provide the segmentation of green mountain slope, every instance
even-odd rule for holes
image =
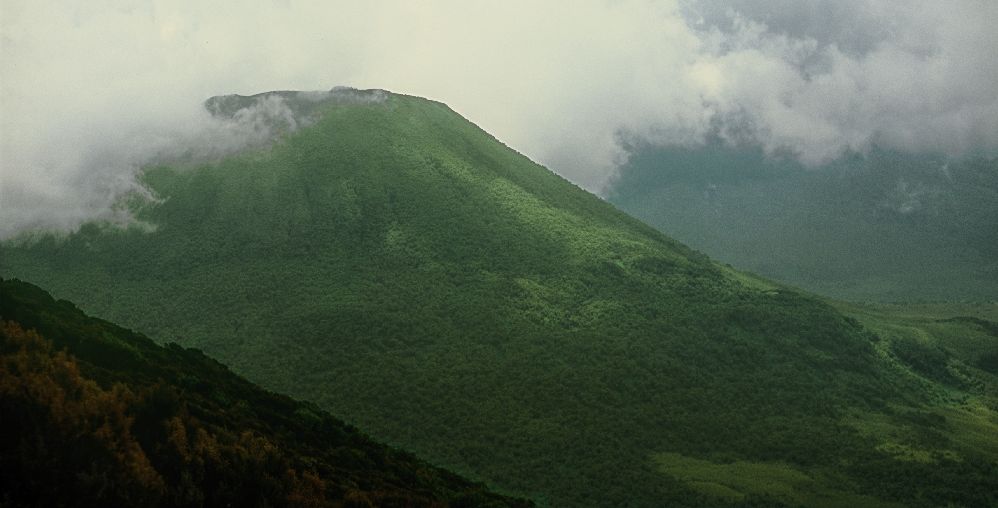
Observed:
[[[161,202],[134,206],[143,226],[124,230],[94,223],[65,238],[43,236],[2,245],[0,272],[38,282],[87,309],[155,336],[198,347],[268,388],[310,400],[374,434],[453,470],[555,506],[781,504],[851,505],[899,502],[914,505],[994,503],[994,454],[967,446],[929,462],[905,461],[865,424],[874,416],[894,423],[938,405],[936,385],[896,360],[885,338],[819,300],[724,268],[635,220],[511,150],[440,103],[399,95],[359,92],[350,101],[334,97],[311,108],[312,125],[279,139],[270,148],[201,167],[150,167],[143,178]],[[785,484],[735,482],[718,487],[683,471],[733,464],[787,472]],[[985,406],[980,426],[994,420],[994,406]],[[238,107],[248,98],[215,99]],[[915,437],[911,448],[933,449]],[[932,422],[910,424],[929,433]]]
[[[448,472],[430,466],[405,453],[380,445],[314,406],[267,392],[239,377],[196,350],[158,346],[148,338],[84,314],[67,301],[56,301],[38,287],[15,280],[0,280],[0,471],[0,505],[16,506],[372,506],[527,506],[526,502],[497,496]]]
[[[868,155],[847,157],[820,168],[808,169],[792,162],[765,157],[760,150],[732,148],[717,142],[698,149],[633,147],[630,161],[624,166],[607,199],[677,239],[734,266],[836,298],[879,301],[998,300],[998,159],[973,159],[949,162],[944,157],[914,156],[873,149]]]

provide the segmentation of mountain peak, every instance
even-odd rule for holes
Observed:
[[[342,86],[337,86],[327,91],[292,91],[288,90],[264,92],[246,96],[237,94],[214,96],[205,101],[204,106],[211,114],[226,117],[232,117],[240,110],[253,107],[268,101],[286,102],[289,106],[302,109],[312,109],[319,104],[329,102],[358,103],[382,103],[390,96],[394,94],[382,89],[368,89],[364,90]]]
[[[155,336],[200,348],[265,387],[315,402],[388,442],[398,443],[436,463],[561,506],[682,503],[692,498],[712,507],[774,495],[787,504],[816,504],[823,495],[856,502],[911,500],[930,494],[943,505],[948,491],[971,493],[964,504],[979,504],[987,465],[970,449],[960,449],[972,472],[961,477],[939,473],[939,465],[903,463],[878,429],[904,429],[902,416],[889,416],[873,431],[854,415],[882,414],[890,404],[920,405],[933,394],[889,354],[889,342],[818,299],[719,266],[509,148],[439,102],[375,91],[332,91],[320,99],[294,91],[214,100],[211,107],[223,114],[248,115],[252,104],[286,106],[299,129],[285,131],[270,147],[201,166],[147,168],[143,180],[161,199],[136,212],[151,227],[141,231],[93,227],[60,241],[4,246],[2,272],[37,282],[97,313]],[[676,473],[677,464],[728,470],[732,462],[809,480],[790,496],[756,486],[716,489]],[[920,440],[911,444],[929,456],[939,445]],[[913,475],[922,481],[920,492],[908,492]]]

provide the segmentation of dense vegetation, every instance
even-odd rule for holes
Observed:
[[[515,506],[528,504],[497,496],[448,472],[428,466],[409,455],[378,444],[314,406],[269,393],[244,380],[196,350],[158,346],[149,339],[106,322],[88,317],[67,301],[56,301],[40,289],[24,282],[0,280],[0,477],[0,506],[300,506]]]
[[[2,245],[0,272],[32,280],[94,312],[164,339],[195,346],[269,388],[313,401],[375,435],[461,473],[555,506],[814,505],[882,504],[983,506],[996,503],[994,405],[979,404],[962,429],[981,437],[975,446],[956,441],[940,408],[956,404],[938,393],[965,393],[992,378],[973,365],[960,371],[970,384],[958,384],[929,370],[905,364],[902,337],[875,332],[820,300],[721,267],[520,156],[437,102],[383,94],[376,101],[328,101],[315,109],[314,123],[262,150],[204,166],[148,168],[143,177],[160,201],[132,204],[141,226],[125,229],[91,223],[69,237],[41,236]],[[786,481],[745,485],[746,471],[765,471]],[[712,483],[686,471],[696,468],[718,478]]]
[[[904,155],[880,150],[847,157],[821,168],[805,168],[787,159],[766,157],[758,150],[735,148],[716,143],[695,149],[659,148],[636,146],[609,193],[608,200],[673,237],[733,266],[826,295],[852,300],[896,301],[997,300],[998,292],[998,159],[976,159],[950,161],[944,157]]]

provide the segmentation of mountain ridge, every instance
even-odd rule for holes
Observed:
[[[959,300],[991,301],[998,297],[998,237],[993,226],[998,220],[998,160],[983,158],[954,159],[940,155],[910,155],[875,147],[863,154],[849,154],[820,167],[806,168],[793,160],[764,154],[761,149],[734,147],[716,139],[699,148],[658,148],[642,145],[628,147],[629,158],[607,196],[611,202],[669,234],[733,265],[831,297],[848,300],[945,302]]]
[[[21,505],[128,506],[189,506],[235,504],[243,506],[346,506],[394,505],[415,506],[529,506],[529,502],[504,498],[399,451],[377,443],[317,407],[262,390],[196,350],[172,344],[162,347],[145,337],[82,313],[71,302],[56,300],[40,288],[21,281],[0,279],[0,406],[4,407],[0,445],[3,502]]]

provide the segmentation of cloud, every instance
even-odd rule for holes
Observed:
[[[86,2],[2,0],[0,7],[0,182],[1,236],[24,226],[71,228],[85,218],[102,216],[118,194],[135,191],[135,168],[178,143],[210,139],[201,102],[213,95],[285,89],[326,90],[337,85],[387,89],[441,100],[519,150],[592,191],[603,189],[627,154],[620,141],[631,137],[662,146],[697,144],[713,131],[734,142],[759,144],[769,152],[792,153],[808,164],[818,164],[849,150],[862,151],[872,144],[912,152],[938,152],[955,155],[998,153],[998,63],[992,54],[998,39],[987,23],[998,18],[998,4],[988,0],[955,0],[948,2],[872,0],[750,2],[746,0],[610,0],[574,3],[513,1],[497,3],[458,1],[313,2],[290,0],[257,3],[251,8],[239,2],[93,0]]]
[[[945,3],[921,2],[896,3],[849,0],[833,8],[829,2],[776,3],[743,12],[727,10],[727,22],[703,21],[715,47],[703,56],[702,64],[712,66],[725,79],[704,97],[709,103],[717,105],[720,116],[745,116],[752,120],[752,137],[771,151],[784,148],[796,153],[805,163],[824,163],[847,150],[862,151],[874,144],[909,152],[942,153],[955,156],[984,153],[993,154],[998,150],[998,88],[988,84],[998,77],[998,65],[987,48],[998,47],[998,37],[985,20],[998,14],[998,3],[973,1]]]
[[[292,110],[284,96],[268,95],[225,111],[218,107],[192,109],[189,116],[176,119],[178,123],[135,121],[123,124],[118,117],[88,122],[94,131],[55,130],[49,147],[42,147],[40,151],[23,154],[24,158],[4,158],[4,164],[21,164],[33,171],[5,171],[2,193],[4,220],[0,225],[0,238],[12,236],[20,231],[34,229],[70,230],[89,219],[125,224],[131,220],[127,210],[118,203],[122,197],[133,196],[150,200],[157,199],[138,183],[137,175],[144,166],[160,163],[186,164],[206,163],[255,147],[263,147],[281,133],[292,132],[314,120],[304,112]],[[318,94],[303,94],[308,100]]]

